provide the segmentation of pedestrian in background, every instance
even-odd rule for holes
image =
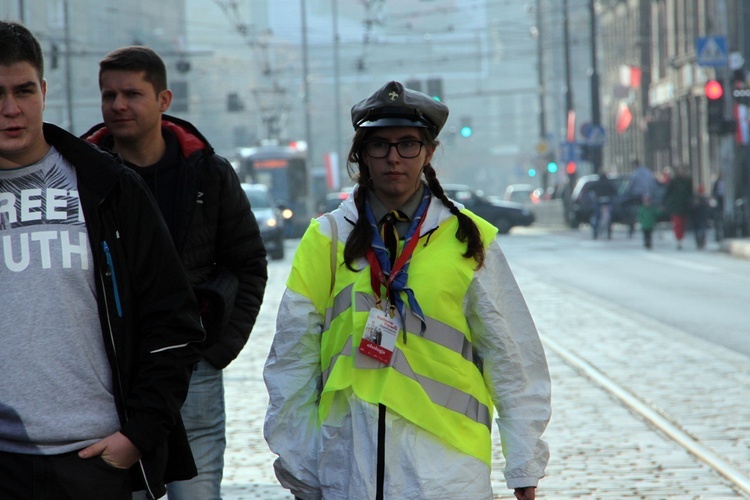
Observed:
[[[606,235],[609,240],[612,236],[612,212],[614,200],[618,193],[617,188],[601,167],[596,171],[597,179],[590,183],[588,194],[594,209],[591,221],[592,234],[594,239],[597,239],[602,230],[606,230]]]
[[[648,195],[653,203],[657,189],[657,180],[652,170],[648,167],[640,163],[639,159],[635,158],[631,160],[631,172],[625,194],[626,203],[633,211],[637,213],[637,209],[643,202],[643,198]],[[634,225],[630,225],[629,230],[629,237],[632,237],[634,230]]]
[[[350,110],[355,133],[349,154],[349,170],[357,188],[331,215],[337,231],[326,214],[313,221],[300,242],[277,318],[277,330],[263,373],[270,397],[264,432],[271,450],[279,456],[274,465],[278,480],[298,498],[422,498],[491,499],[491,421],[495,407],[506,460],[505,480],[518,499],[533,499],[549,458],[547,445],[540,439],[550,416],[550,381],[544,351],[529,311],[496,238],[497,229],[446,197],[431,162],[438,144],[437,137],[449,114],[446,105],[391,81]],[[364,332],[379,328],[383,337],[379,344],[363,337]],[[328,265],[332,250],[336,261],[332,271]]]
[[[199,309],[166,227],[143,181],[108,154],[49,123],[42,123],[46,94],[42,48],[32,33],[20,23],[0,21],[0,199],[4,199],[0,221],[0,254],[6,257],[0,268],[0,498],[7,500],[42,498],[130,500],[132,490],[145,490],[152,499],[165,495],[165,482],[194,477],[195,468],[179,411],[187,393],[192,369],[200,357],[197,345],[205,338],[199,315]]]
[[[647,194],[643,196],[642,203],[638,208],[637,213],[637,218],[643,234],[643,238],[644,248],[651,249],[653,245],[653,232],[658,221],[658,207],[653,202],[651,196]]]
[[[674,171],[674,176],[668,183],[664,196],[664,206],[671,219],[673,232],[677,242],[677,248],[682,250],[682,241],[684,237],[686,226],[686,222],[691,213],[693,201],[693,186],[691,177],[688,176],[686,166],[677,164]]]
[[[720,172],[716,174],[712,187],[711,194],[713,201],[713,220],[715,228],[715,241],[720,241],[723,239],[724,217],[724,209],[726,188],[722,174]]]
[[[88,140],[120,155],[131,169],[144,179],[156,200],[169,229],[200,304],[208,338],[202,349],[202,358],[196,366],[182,412],[199,475],[190,481],[172,483],[167,487],[170,500],[219,500],[226,443],[224,394],[222,370],[237,357],[247,341],[261,306],[267,278],[266,252],[247,198],[233,169],[226,159],[216,154],[204,136],[190,123],[164,114],[170,106],[172,94],[167,85],[166,67],[158,54],[147,47],[131,46],[115,50],[100,61],[99,78],[103,123],[95,126],[84,135]]]
[[[709,199],[706,195],[704,186],[700,184],[697,189],[694,199],[691,215],[697,249],[704,249],[706,242],[706,235],[711,214],[711,207]]]

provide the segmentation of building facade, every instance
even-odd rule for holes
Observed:
[[[606,68],[602,86],[609,133],[605,151],[606,161],[620,169],[628,169],[628,159],[637,157],[660,174],[679,164],[688,168],[696,188],[700,187],[709,193],[716,178],[723,178],[726,189],[725,220],[730,233],[747,233],[747,201],[750,196],[748,149],[747,95],[748,83],[745,61],[750,57],[750,39],[744,33],[750,23],[750,4],[739,0],[599,0],[598,18],[602,49],[601,58]],[[719,111],[719,125],[711,110],[705,87],[712,80],[720,82],[725,92]]]

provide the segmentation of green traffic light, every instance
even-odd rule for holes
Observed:
[[[554,162],[550,162],[547,166],[547,171],[550,173],[555,173],[558,171],[558,167],[556,163]]]
[[[536,169],[532,168],[531,167],[528,171],[528,175],[531,177],[535,177],[536,175]]]
[[[468,126],[465,126],[461,128],[461,132],[460,130],[462,136],[467,138],[471,136],[473,131],[472,132],[472,128]]]

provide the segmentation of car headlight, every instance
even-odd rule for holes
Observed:
[[[277,222],[276,218],[270,218],[265,221],[265,225],[269,227],[273,228],[277,226]]]

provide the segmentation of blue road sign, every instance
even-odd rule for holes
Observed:
[[[579,156],[576,143],[572,142],[561,142],[559,146],[558,157],[561,162],[579,161]]]
[[[696,39],[696,61],[697,65],[719,67],[728,65],[728,60],[727,41],[725,36],[709,36],[707,37],[701,37]]]
[[[605,141],[605,129],[600,125],[594,125],[590,123],[585,123],[581,128],[582,134],[585,140],[584,143],[588,145],[595,146],[600,146],[604,145]]]

